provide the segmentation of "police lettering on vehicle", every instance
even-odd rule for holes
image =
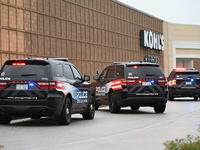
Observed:
[[[78,91],[77,94],[77,98],[81,99],[86,98],[88,98],[88,91]]]
[[[96,87],[96,96],[105,96],[106,91],[106,87],[105,86],[103,87]]]
[[[96,87],[96,92],[101,93],[105,93],[106,91],[106,87]]]

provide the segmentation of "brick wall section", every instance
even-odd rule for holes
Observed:
[[[147,30],[162,34],[163,30],[162,21],[153,17],[111,0],[0,0],[0,65],[2,65],[4,61],[8,59],[23,58],[28,56],[37,57],[66,57],[79,68],[82,74],[94,75],[97,70],[101,70],[106,66],[117,61],[143,61],[145,55],[150,55],[159,56],[161,66],[163,66],[163,52],[155,50],[154,51],[140,46],[140,38],[139,36],[140,30]]]

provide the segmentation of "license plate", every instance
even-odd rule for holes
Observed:
[[[142,85],[145,86],[150,86],[151,84],[151,82],[142,82]]]
[[[17,84],[16,87],[17,90],[27,90],[28,88],[28,84]]]
[[[192,85],[192,82],[186,82],[186,85]]]

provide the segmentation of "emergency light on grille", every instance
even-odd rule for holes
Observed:
[[[194,79],[192,78],[189,80],[192,82],[194,82]]]
[[[152,85],[154,83],[156,82],[153,80],[151,80]]]
[[[34,83],[29,83],[28,85],[31,87],[35,86],[34,85]]]

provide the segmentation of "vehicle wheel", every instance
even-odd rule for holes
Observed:
[[[169,99],[171,101],[175,100],[174,99],[174,97],[173,96],[169,94],[168,100]]]
[[[114,93],[111,93],[109,103],[109,109],[111,113],[116,113],[120,111],[120,107],[117,105],[115,95],[114,97]]]
[[[41,118],[39,117],[31,117],[31,119],[37,120]]]
[[[131,110],[139,110],[140,106],[134,105],[129,107],[131,107]]]
[[[95,105],[94,98],[95,97],[91,96],[88,107],[87,106],[87,110],[86,113],[82,114],[83,118],[86,119],[93,119],[95,114]]]
[[[57,119],[57,122],[60,126],[61,125],[69,125],[71,121],[71,108],[72,110],[71,102],[69,98],[66,98],[65,104],[64,104],[62,112],[60,116],[55,118]]]
[[[11,122],[12,118],[10,116],[6,115],[0,115],[0,124],[9,124]]]
[[[96,105],[95,103],[95,110],[98,110],[99,106],[100,105]]]
[[[158,105],[154,107],[154,111],[157,113],[163,113],[165,111],[166,105],[167,104],[161,104],[163,105]]]
[[[31,119],[40,119],[42,117],[40,116],[31,116]]]
[[[194,97],[194,100],[198,100],[198,97]]]

